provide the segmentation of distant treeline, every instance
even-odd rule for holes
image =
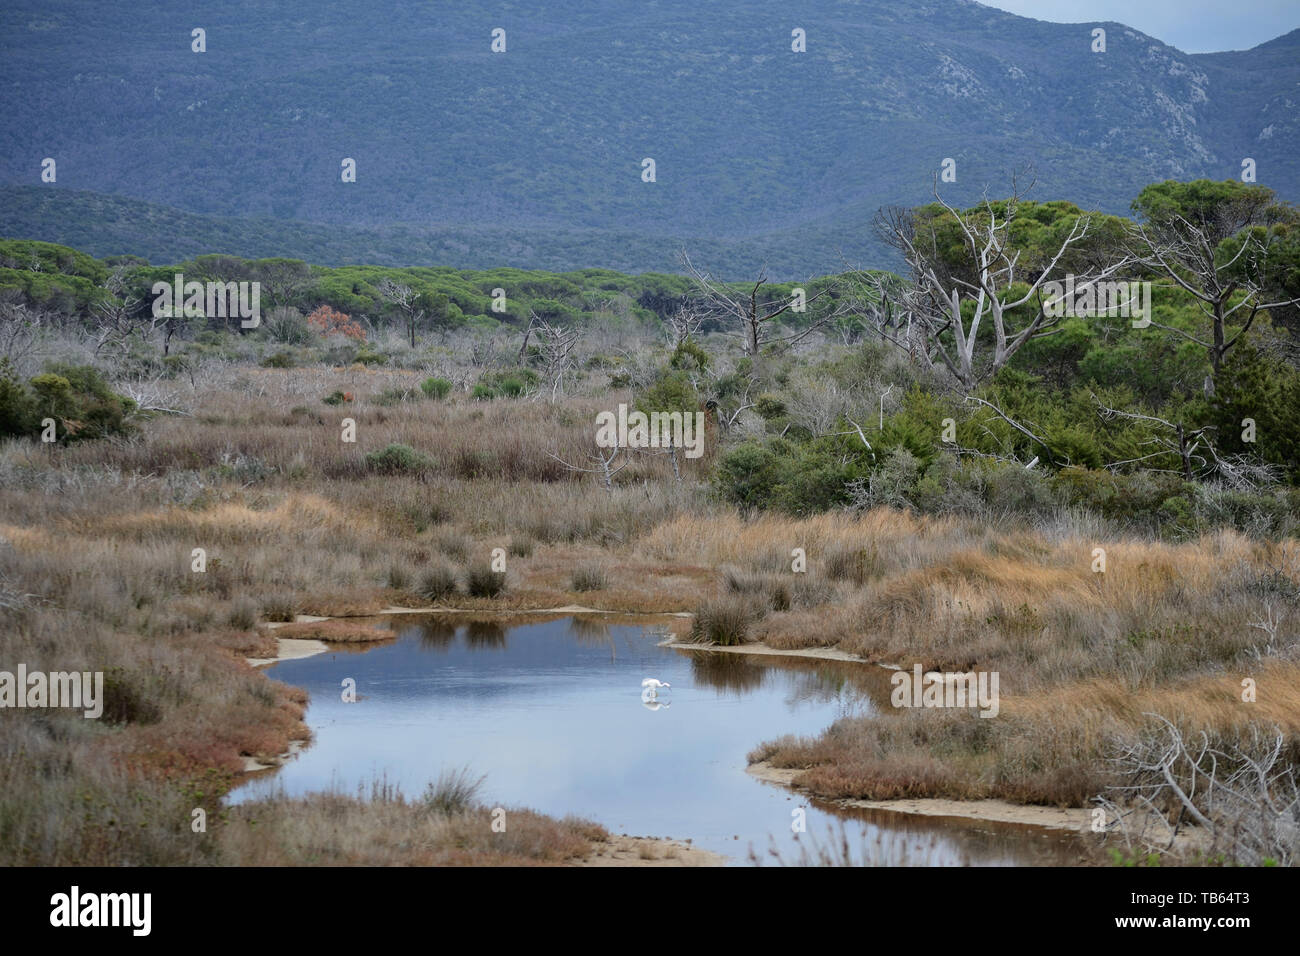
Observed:
[[[307,313],[324,304],[359,321],[377,325],[400,317],[381,289],[386,281],[409,288],[424,316],[421,331],[451,330],[476,324],[527,324],[533,314],[554,324],[593,322],[641,323],[662,321],[698,290],[688,276],[657,273],[630,275],[600,268],[561,273],[507,268],[478,271],[445,267],[317,266],[289,258],[247,259],[225,255],[203,255],[172,265],[153,265],[138,256],[115,256],[99,259],[69,247],[30,240],[0,239],[0,295],[18,296],[30,306],[70,316],[89,316],[100,304],[129,302],[138,309],[152,308],[154,282],[173,282],[178,272],[188,281],[260,281],[262,310],[290,307]],[[774,283],[764,287],[765,298],[787,298],[796,286],[805,288],[811,299],[824,288],[838,285],[834,276],[803,282]],[[814,321],[833,307],[833,294],[811,302],[807,313],[791,319]]]

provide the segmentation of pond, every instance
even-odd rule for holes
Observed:
[[[466,767],[485,780],[478,796],[490,806],[525,806],[553,816],[577,815],[597,821],[614,833],[687,839],[736,863],[748,863],[751,850],[769,864],[774,850],[791,863],[808,844],[839,842],[841,825],[855,860],[878,865],[1061,865],[1079,860],[1080,844],[1074,835],[1040,828],[836,809],[746,774],[746,754],[760,743],[784,734],[817,735],[839,717],[888,709],[888,672],[873,665],[663,647],[667,632],[639,618],[591,616],[497,620],[442,614],[389,617],[396,639],[362,649],[336,648],[325,654],[271,664],[272,677],[311,692],[307,721],[315,736],[310,746],[275,772],[256,777],[230,795],[234,803],[281,790],[291,795],[334,788],[350,793],[380,777],[416,797],[444,771]],[[644,701],[641,681],[648,676],[672,684],[654,701]],[[794,809],[804,808],[807,832],[796,838],[792,826]],[[355,680],[356,702],[343,701],[346,680]]]

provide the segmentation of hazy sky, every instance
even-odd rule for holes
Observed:
[[[1247,49],[1300,27],[1300,3],[1295,0],[978,0],[985,4],[1023,16],[1058,22],[1116,21],[1132,27],[1186,52],[1211,52]]]

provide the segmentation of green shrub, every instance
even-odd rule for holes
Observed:
[[[920,461],[905,447],[899,446],[882,453],[879,464],[864,481],[860,480],[854,484],[852,490],[855,505],[862,508],[882,507],[911,508],[920,476]]]
[[[518,397],[524,394],[528,386],[524,379],[519,376],[504,376],[498,380],[496,387],[500,394],[509,397]]]
[[[404,388],[389,388],[375,395],[371,400],[373,404],[383,407],[390,407],[405,402],[419,399],[422,393],[414,389]]]
[[[1058,495],[1066,502],[1117,520],[1147,525],[1153,521],[1159,508],[1167,499],[1182,496],[1187,486],[1178,475],[1139,473],[1129,475],[1112,473],[1106,470],[1092,470],[1073,466],[1061,469],[1053,478],[1051,484]]]
[[[1047,472],[1036,469],[1028,469],[1017,464],[985,465],[987,478],[986,501],[994,510],[1032,514],[1048,514],[1060,505]]]
[[[280,350],[264,358],[260,364],[264,367],[270,368],[287,369],[296,367],[296,361],[294,355],[290,352],[286,350]]]
[[[99,370],[89,366],[50,365],[46,372],[35,376],[25,385],[18,381],[8,363],[0,363],[0,437],[39,437],[46,417],[55,420],[55,436],[60,443],[130,434],[134,430],[128,417],[138,409],[134,401],[113,392]]]
[[[786,414],[787,410],[786,403],[777,395],[766,394],[759,397],[755,402],[754,409],[757,414],[765,420],[770,420],[778,418]]]
[[[714,485],[724,499],[743,508],[764,508],[770,506],[785,475],[784,462],[769,449],[751,442],[736,447],[723,455],[714,478]]]
[[[655,412],[666,413],[680,412],[684,414],[694,413],[700,409],[700,401],[697,389],[685,372],[673,372],[660,376],[656,381],[637,396],[635,407],[648,415]]]
[[[445,399],[450,393],[453,387],[451,382],[445,379],[436,377],[431,377],[424,380],[421,384],[421,389],[427,397],[439,400]]]
[[[0,436],[9,437],[24,435],[35,436],[39,430],[39,418],[36,414],[34,398],[25,386],[13,376],[7,361],[0,369]]]
[[[1196,530],[1196,522],[1191,501],[1185,495],[1176,495],[1163,500],[1157,513],[1163,526],[1174,536],[1190,534]]]
[[[1210,413],[1216,427],[1215,441],[1221,453],[1248,454],[1278,466],[1292,484],[1300,485],[1300,415],[1295,414],[1300,405],[1300,370],[1280,358],[1260,351],[1247,341],[1232,348],[1215,380],[1215,392]],[[1255,423],[1253,441],[1245,440],[1246,430],[1243,424],[1247,419]]]
[[[404,444],[394,443],[379,451],[369,453],[364,457],[368,468],[382,474],[415,474],[431,469],[434,463],[430,458]]]
[[[844,435],[831,434],[805,442],[795,442],[780,438],[770,439],[764,446],[753,441],[734,448],[723,456],[714,478],[714,487],[724,499],[746,508],[777,509],[796,515],[810,514],[849,504],[852,499],[850,486],[867,478],[875,461],[874,453],[866,447],[851,429],[837,427],[836,431],[849,431]]]
[[[1195,488],[1193,505],[1198,525],[1202,527],[1233,527],[1253,536],[1274,538],[1300,535],[1300,487],[1280,487],[1241,491],[1202,486]]]
[[[710,357],[704,349],[691,339],[687,339],[679,344],[675,350],[669,362],[669,366],[674,370],[689,371],[707,371],[710,363]]]
[[[473,397],[480,400],[490,400],[501,397],[520,397],[540,382],[540,376],[530,368],[518,368],[488,373],[482,376],[472,391]]]

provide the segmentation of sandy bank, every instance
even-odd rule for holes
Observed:
[[[721,855],[677,841],[666,839],[620,835],[611,837],[608,841],[596,844],[592,855],[574,865],[582,867],[621,867],[722,866],[727,860]]]
[[[1017,804],[995,799],[966,801],[937,798],[913,798],[875,801],[855,799],[827,800],[839,806],[882,810],[924,816],[937,816],[1028,825],[1090,833],[1091,811],[1087,808],[1062,808]],[[765,761],[748,766],[747,772],[763,781],[798,789],[794,781],[802,771],[773,767]]]
[[[277,638],[278,654],[273,658],[246,658],[247,662],[256,668],[281,661],[297,659],[309,657],[327,651],[328,647],[324,642],[313,639]]]
[[[258,757],[243,755],[244,762],[243,773],[254,773],[266,770],[275,769],[283,765],[287,761],[293,758],[307,746],[308,741],[298,740],[292,740],[286,752],[272,757]]]

